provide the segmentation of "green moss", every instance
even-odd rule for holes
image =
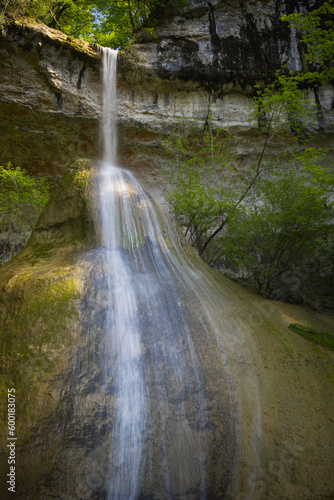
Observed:
[[[274,332],[277,337],[281,342],[288,356],[291,360],[295,360],[295,356],[294,352],[289,344],[289,343],[282,333],[281,330],[271,323],[266,319],[263,319],[263,324],[265,325],[265,329],[269,332]]]
[[[50,377],[63,370],[66,360],[67,352],[75,341],[73,334],[76,325],[80,320],[74,301],[80,298],[80,283],[73,275],[68,265],[65,272],[63,268],[53,268],[52,262],[47,262],[45,269],[40,269],[35,273],[28,270],[17,275],[13,278],[12,289],[1,326],[2,376],[6,386],[14,386],[20,397],[20,406],[18,410],[18,416],[30,417],[35,408],[34,401],[38,401],[42,386],[49,383]]]
[[[35,324],[40,323],[40,331],[47,329],[49,333],[45,332],[44,336],[51,340],[56,341],[52,335],[59,331],[59,322],[63,323],[65,318],[72,315],[74,311],[70,301],[71,298],[77,298],[76,287],[75,281],[70,278],[60,278],[59,281],[52,281],[46,285],[37,283],[34,293],[29,295],[22,308],[20,314],[22,321]],[[50,316],[54,318],[53,321],[50,321]]]
[[[69,356],[78,340],[76,334],[80,324],[80,315],[75,303],[80,299],[82,286],[79,269],[76,265],[78,254],[90,247],[94,237],[91,217],[87,201],[91,184],[90,177],[93,170],[86,161],[78,161],[65,175],[41,217],[28,244],[17,256],[2,267],[0,291],[0,363],[2,388],[15,387],[20,403],[18,410],[18,419],[24,424],[28,419],[33,422],[52,411],[49,405],[44,406],[39,394],[47,393],[52,395],[51,401],[57,401],[57,394],[53,394],[53,382],[58,375],[66,370]],[[5,412],[0,403],[0,426],[5,424]]]
[[[326,331],[318,332],[315,328],[295,323],[297,324],[290,324],[288,328],[295,333],[299,334],[306,339],[316,344],[320,345],[329,349],[334,350],[334,335],[331,333]]]

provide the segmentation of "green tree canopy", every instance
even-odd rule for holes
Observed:
[[[8,15],[21,16],[29,16],[48,25],[53,28],[59,29],[69,36],[80,38],[87,41],[115,48],[123,47],[131,41],[136,33],[141,30],[151,30],[159,19],[168,9],[182,7],[187,0],[176,1],[172,0],[1,0],[2,12]]]

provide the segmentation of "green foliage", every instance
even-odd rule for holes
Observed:
[[[131,40],[132,34],[131,25],[129,21],[127,7],[121,2],[109,2],[105,0],[73,0],[66,3],[66,7],[62,11],[54,12],[49,17],[46,22],[49,26],[59,29],[69,36],[76,37],[94,43],[115,48],[124,46]]]
[[[297,13],[282,16],[282,20],[290,23],[290,27],[295,26],[301,34],[301,41],[304,45],[306,53],[304,57],[307,65],[303,74],[295,78],[299,81],[305,81],[312,84],[323,83],[334,79],[334,69],[333,65],[334,55],[334,8],[332,0],[327,0],[318,8],[305,15]]]
[[[231,153],[232,138],[208,126],[202,135],[196,137],[190,127],[186,127],[173,133],[165,145],[175,158],[175,168],[167,173],[172,188],[167,194],[173,215],[183,228],[190,243],[196,246],[200,254],[208,262],[221,270],[231,269],[251,282],[257,291],[269,297],[299,301],[298,291],[307,283],[311,275],[310,262],[318,262],[315,272],[330,276],[334,269],[334,227],[332,223],[334,212],[330,197],[334,187],[334,177],[324,162],[326,155],[326,150],[304,147],[292,141],[291,151],[277,159],[277,163],[268,162],[264,155],[235,182],[231,174],[236,155]]]
[[[309,279],[309,274],[303,271],[303,264],[318,259],[321,245],[330,242],[334,235],[331,221],[333,217],[333,204],[329,200],[329,195],[320,188],[311,184],[295,170],[277,172],[269,179],[259,179],[252,190],[252,195],[247,198],[244,204],[240,205],[229,222],[228,231],[220,239],[220,264],[243,271],[248,280],[252,280],[257,291],[267,296],[289,300],[296,288],[301,286],[303,281]],[[298,280],[294,279],[298,270]]]
[[[177,2],[161,0],[3,0],[3,5],[0,4],[0,13],[17,17],[27,16],[45,23],[49,26],[60,30],[69,36],[76,37],[86,41],[114,48],[119,48],[123,47],[132,41],[137,32],[144,31],[151,33],[158,20],[165,12],[167,8],[175,10],[185,5],[188,1],[184,0]]]
[[[261,130],[267,130],[272,137],[277,136],[287,135],[291,136],[291,132],[300,139],[303,135],[304,129],[303,123],[306,121],[310,122],[315,120],[316,115],[315,110],[306,97],[304,92],[299,87],[299,83],[291,72],[288,76],[277,70],[274,82],[270,84],[262,91],[259,85],[256,85],[257,93],[253,100],[255,105],[252,117],[257,123]]]
[[[41,211],[47,202],[49,194],[49,187],[45,180],[30,177],[27,172],[19,167],[14,167],[8,162],[7,168],[0,166],[0,232],[5,233],[8,241],[8,253],[7,257],[11,258],[17,245],[22,247],[26,242],[38,218]]]
[[[173,133],[165,143],[165,147],[174,155],[176,164],[174,170],[166,172],[170,183],[173,188],[166,194],[173,214],[179,224],[183,227],[189,242],[201,249],[207,239],[212,227],[218,224],[224,224],[232,203],[231,193],[225,189],[220,181],[225,171],[229,169],[233,156],[227,143],[225,134],[208,126],[200,136],[195,136],[194,129],[184,122],[181,129]],[[187,139],[190,134],[192,139]]]
[[[60,3],[53,0],[2,0],[0,3],[0,10],[2,14],[11,15],[15,17],[22,17],[24,16],[31,17],[37,20],[45,20],[48,15],[50,11],[56,3]]]
[[[263,142],[257,161],[246,171],[240,173],[237,184],[229,171],[237,155],[225,145],[231,141],[220,132],[212,130],[209,124],[202,138],[198,138],[194,148],[191,129],[175,132],[170,138],[175,158],[174,177],[169,174],[172,185],[169,200],[176,219],[181,223],[190,242],[196,246],[201,256],[209,263],[224,272],[232,272],[261,293],[269,297],[305,303],[317,308],[319,296],[326,296],[323,303],[330,304],[334,273],[334,214],[332,196],[334,189],[334,173],[327,161],[327,150],[308,146],[309,131],[316,120],[318,109],[309,102],[301,84],[310,82],[319,84],[332,77],[333,33],[332,29],[333,9],[331,2],[325,2],[323,6],[306,16],[295,14],[283,18],[295,24],[302,33],[302,41],[306,47],[306,60],[310,64],[307,75],[286,74],[286,68],[276,73],[275,80],[264,89],[255,88],[254,109],[251,120]],[[276,156],[268,156],[268,148],[275,143]],[[278,144],[282,144],[281,153]]]
[[[215,224],[216,219],[224,216],[224,204],[217,198],[215,190],[209,186],[207,186],[202,183],[199,171],[189,168],[185,168],[176,172],[173,182],[178,189],[168,192],[168,197],[172,210],[179,224],[185,228],[185,234],[192,244],[197,244],[201,236],[209,230]]]
[[[334,171],[326,164],[326,156],[329,151],[322,148],[314,148],[308,147],[302,152],[297,153],[295,156],[296,161],[300,163],[302,172],[308,178],[309,182],[321,188],[325,192],[330,193],[334,193]]]
[[[301,324],[291,324],[287,327],[293,332],[298,334],[316,344],[319,344],[332,350],[334,350],[334,336],[330,332],[324,331],[318,332],[315,328],[306,326]]]

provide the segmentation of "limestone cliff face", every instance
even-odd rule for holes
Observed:
[[[284,0],[280,2],[273,0],[238,1],[234,0],[191,0],[178,15],[168,17],[160,24],[152,38],[141,39],[139,44],[135,46],[142,68],[148,73],[154,73],[161,78],[199,81],[218,93],[223,90],[226,83],[238,83],[243,86],[270,76],[285,63],[289,69],[300,71],[303,67],[295,33],[287,25],[279,20],[282,15],[296,11],[307,11],[311,4],[306,0]]]
[[[2,28],[0,39],[0,125],[1,131],[0,162],[3,166],[7,161],[25,168],[32,173],[42,173],[54,176],[61,175],[75,158],[88,156],[93,157],[97,155],[98,147],[98,120],[100,105],[99,52],[87,43],[71,39],[64,34],[41,25],[13,22]]]
[[[255,0],[249,1],[227,0],[191,0],[181,14],[167,18],[157,29],[154,37],[139,40],[137,44],[128,47],[119,54],[119,105],[120,135],[125,164],[131,164],[141,173],[142,168],[150,168],[159,178],[159,165],[161,154],[159,134],[166,133],[182,119],[198,120],[198,126],[203,127],[209,115],[213,125],[229,130],[239,138],[239,153],[252,162],[261,146],[259,134],[255,139],[251,132],[250,113],[255,82],[262,84],[285,64],[289,70],[301,71],[302,67],[302,56],[297,34],[279,19],[283,13],[306,12],[318,4],[304,0]],[[334,118],[333,105],[333,89],[329,87],[309,91],[310,102],[321,104],[318,121],[311,129],[317,134],[316,145],[333,149]]]
[[[209,116],[214,125],[231,130],[239,139],[238,153],[242,156],[241,162],[253,161],[261,144],[256,142],[249,123],[250,105],[255,83],[262,83],[285,63],[289,69],[302,70],[301,50],[297,34],[280,21],[281,14],[297,11],[308,11],[320,2],[304,0],[211,0],[190,0],[185,8],[177,14],[170,11],[152,36],[138,38],[137,43],[120,51],[118,67],[118,114],[120,145],[119,155],[121,164],[135,170],[151,191],[158,195],[158,187],[162,182],[161,169],[162,141],[168,132],[184,118],[197,122],[201,129]],[[36,25],[13,23],[2,28],[0,39],[0,114],[1,124],[0,147],[0,163],[11,161],[33,172],[43,172],[54,176],[62,173],[77,157],[95,157],[99,154],[98,125],[101,108],[100,57],[98,50],[88,44],[70,39],[60,32]],[[310,91],[310,100],[321,105],[315,130],[317,134],[316,144],[333,150],[334,118],[333,106],[334,98],[333,89],[328,87]]]

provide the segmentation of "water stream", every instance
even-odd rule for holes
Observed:
[[[107,311],[105,325],[107,335],[104,357],[104,376],[113,386],[114,411],[111,438],[110,461],[107,498],[113,500],[144,498],[209,498],[226,490],[232,467],[235,444],[230,395],[231,383],[224,371],[224,359],[220,354],[209,316],[205,311],[196,269],[183,249],[183,240],[164,213],[138,183],[131,173],[117,167],[116,92],[116,68],[117,52],[110,49],[103,49],[103,117],[102,124],[104,155],[98,174],[99,207],[105,278],[107,291]]]

